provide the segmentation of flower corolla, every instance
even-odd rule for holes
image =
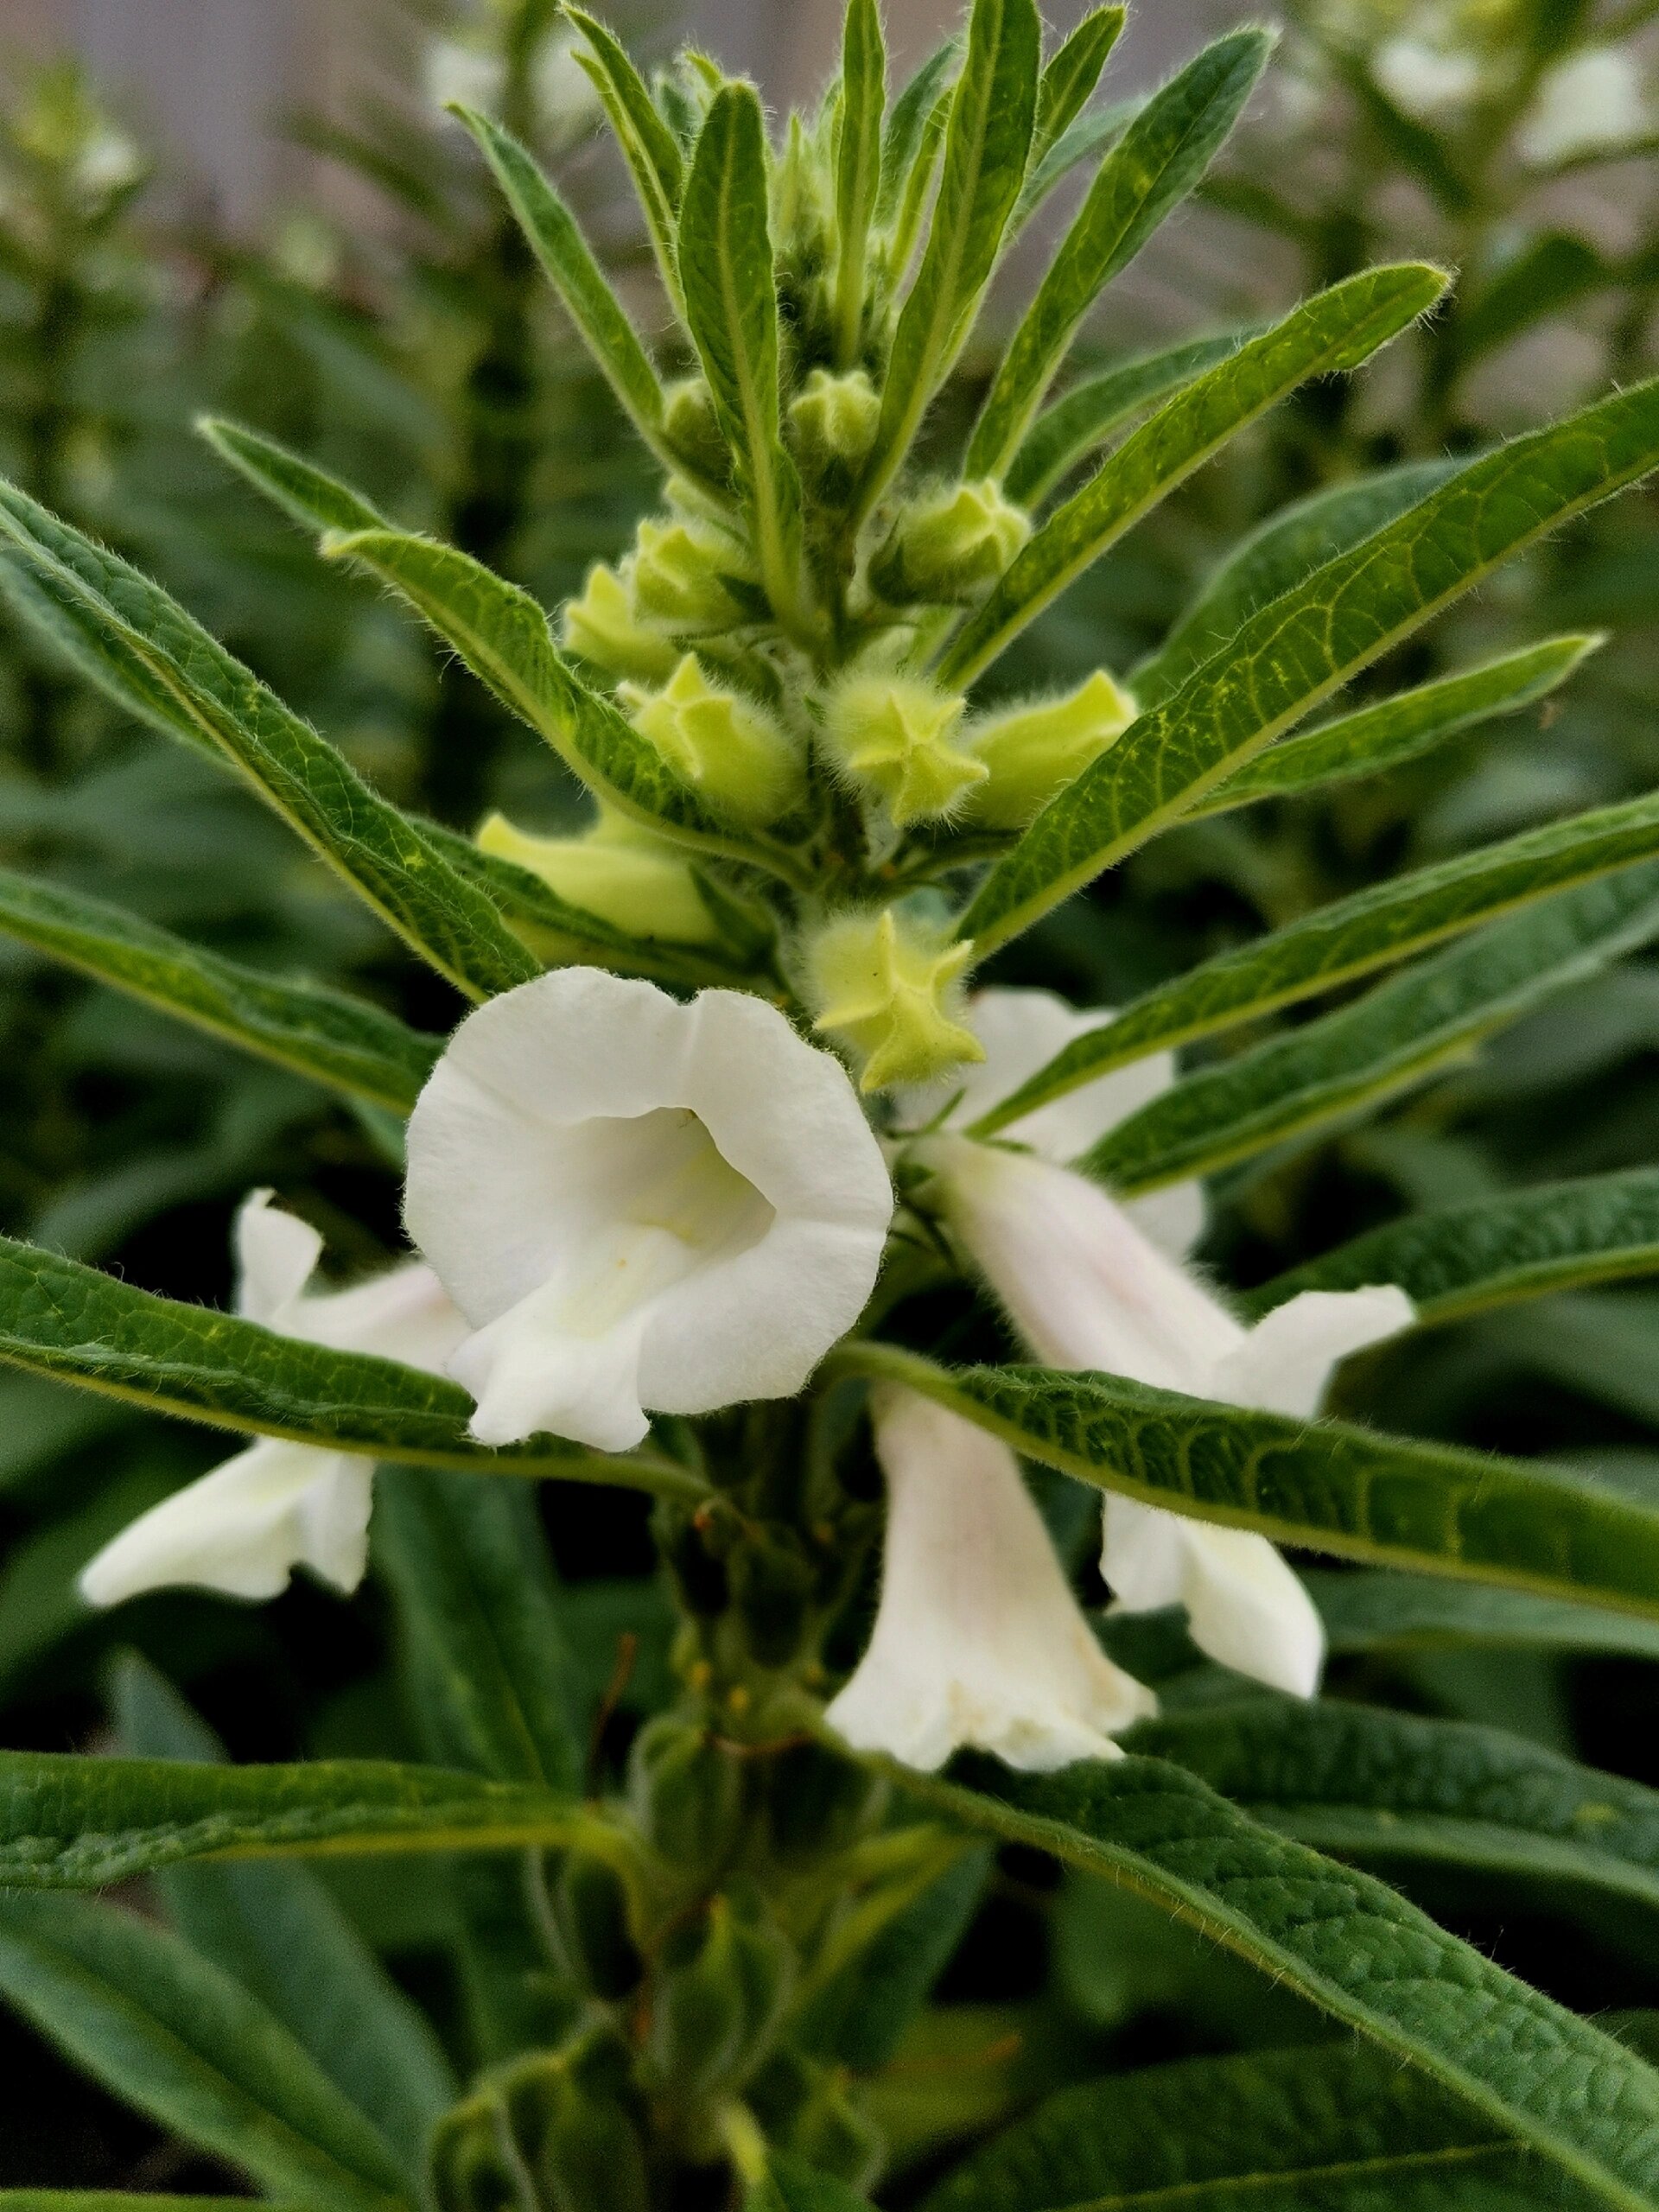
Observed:
[[[903,1387],[882,1386],[872,1406],[876,1448],[887,1480],[888,1502],[881,1591],[872,1638],[857,1670],[826,1711],[829,1722],[856,1750],[885,1752],[916,1769],[932,1771],[963,1745],[990,1751],[1014,1768],[1046,1772],[1078,1759],[1116,1757],[1115,1735],[1156,1711],[1156,1697],[1108,1660],[1079,1609],[1012,1452],[996,1438]]]
[[[861,1311],[876,1279],[893,1198],[880,1148],[841,1063],[801,1039],[778,1009],[746,994],[711,989],[683,1004],[651,985],[585,967],[552,972],[488,1001],[461,1024],[417,1102],[410,1123],[406,1215],[411,1236],[473,1327],[448,1368],[477,1399],[473,1434],[499,1445],[546,1429],[601,1450],[627,1450],[646,1434],[648,1410],[690,1415],[742,1401],[792,1395]]]
[[[146,1512],[101,1549],[80,1574],[79,1591],[91,1605],[107,1607],[149,1590],[186,1583],[247,1599],[269,1599],[283,1590],[296,1565],[304,1566],[345,1593],[357,1587],[365,1569],[373,1463],[365,1457],[264,1437]],[[270,1206],[270,1192],[252,1192],[238,1214],[234,1235],[238,1268],[237,1311],[278,1333],[338,1350],[374,1353],[438,1373],[465,1333],[466,1324],[427,1267],[411,1262],[342,1292],[309,1289],[322,1242],[309,1224]]]
[[[945,1128],[918,1147],[938,1179],[939,1209],[1038,1357],[1055,1368],[1103,1370],[1169,1390],[1293,1415],[1313,1416],[1333,1368],[1344,1357],[1411,1325],[1412,1303],[1396,1286],[1376,1286],[1344,1293],[1303,1292],[1247,1331],[1171,1254],[1179,1218],[1164,1217],[1160,1242],[1100,1187],[1054,1158],[1084,1149],[1169,1077],[1150,1069],[1139,1072],[1140,1097],[1102,1083],[1074,1092],[1011,1126],[1009,1136],[1033,1143],[1028,1153],[976,1142]],[[1114,1494],[1105,1503],[1103,1572],[1120,1606],[1135,1611],[1185,1601],[1194,1639],[1213,1659],[1297,1695],[1313,1694],[1323,1656],[1323,1627],[1301,1584],[1264,1536],[1211,1525]],[[1016,1087],[996,1055],[992,993],[976,1002],[975,1020],[988,1052],[975,1084],[987,1102]],[[1193,1221],[1190,1185],[1182,1209]]]

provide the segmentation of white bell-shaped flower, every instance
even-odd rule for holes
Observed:
[[[1145,1236],[1121,1206],[1087,1178],[1044,1160],[946,1134],[925,1141],[923,1155],[938,1173],[944,1215],[1040,1361],[1058,1368],[1103,1370],[1173,1391],[1300,1416],[1313,1414],[1332,1369],[1345,1355],[1397,1333],[1413,1321],[1411,1300],[1394,1285],[1295,1296],[1248,1331],[1178,1262]],[[1313,1694],[1323,1655],[1323,1627],[1303,1586],[1265,1537],[1205,1522],[1113,1495],[1105,1503],[1103,1572],[1120,1605],[1136,1611],[1185,1601],[1195,1640],[1217,1661],[1297,1695]]]
[[[496,1445],[546,1430],[607,1451],[639,1444],[650,1411],[696,1414],[741,1401],[791,1395],[863,1308],[878,1272],[893,1198],[880,1151],[841,1062],[802,1040],[779,1010],[753,995],[713,989],[682,1004],[652,985],[588,968],[565,968],[494,998],[462,1022],[417,1102],[410,1125],[406,1212],[410,1236],[474,1327],[448,1368],[478,1400],[472,1433]]]
[[[1156,1697],[1107,1659],[1078,1607],[1012,1452],[995,1437],[906,1389],[885,1385],[873,1395],[875,1445],[888,1484],[883,1583],[872,1639],[857,1670],[826,1712],[830,1725],[856,1750],[884,1752],[918,1770],[934,1770],[963,1745],[992,1751],[1015,1768],[1046,1772],[1078,1759],[1116,1757],[1114,1736],[1156,1710]]]
[[[145,1513],[103,1548],[83,1570],[79,1587],[89,1603],[104,1607],[163,1586],[193,1585],[251,1599],[273,1598],[286,1586],[294,1566],[302,1565],[344,1592],[355,1589],[365,1569],[373,1463],[366,1458],[265,1437]],[[465,1324],[428,1268],[411,1262],[340,1293],[309,1291],[322,1241],[308,1224],[270,1207],[271,1192],[259,1190],[242,1205],[235,1226],[238,1313],[284,1335],[338,1349],[379,1354],[437,1373],[465,1334]]]
[[[944,1128],[963,1129],[1007,1097],[1079,1037],[1100,1030],[1113,1019],[1110,1009],[1079,1010],[1052,992],[992,986],[976,994],[968,1004],[969,1022],[983,1049],[983,1060],[961,1066],[930,1085],[900,1093],[900,1110],[910,1127],[926,1126],[944,1112]],[[1143,1057],[1085,1083],[1005,1128],[1001,1136],[1054,1162],[1068,1162],[1087,1151],[1109,1130],[1164,1091],[1176,1077],[1174,1054],[1165,1051]],[[1143,1231],[1164,1249],[1184,1255],[1203,1231],[1204,1204],[1201,1184],[1187,1180],[1128,1202],[1126,1209]]]

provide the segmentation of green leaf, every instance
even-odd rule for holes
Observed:
[[[1371,887],[1347,899],[1332,902],[1278,931],[1205,963],[1131,1004],[1114,1022],[1084,1034],[973,1126],[974,1135],[987,1135],[1111,1067],[1218,1032],[1362,976],[1547,896],[1643,861],[1659,850],[1659,793],[1570,818]]]
[[[563,10],[587,42],[588,52],[578,50],[575,57],[594,86],[632,173],[660,270],[672,301],[680,303],[676,247],[677,224],[683,181],[683,163],[678,143],[658,112],[645,86],[624,48],[609,31],[583,10],[568,6]]]
[[[1333,556],[1345,552],[1425,498],[1455,474],[1457,462],[1438,460],[1402,464],[1322,490],[1280,511],[1244,537],[1224,560],[1170,631],[1160,648],[1134,670],[1131,683],[1142,710],[1160,704],[1254,614]]]
[[[1533,239],[1510,258],[1461,310],[1453,331],[1459,363],[1465,364],[1501,346],[1529,327],[1543,320],[1588,293],[1621,281],[1618,272],[1586,239],[1569,232],[1548,232]]]
[[[1341,1856],[1407,1866],[1439,1866],[1543,1885],[1554,1898],[1566,1888],[1648,1914],[1659,1911],[1659,1792],[1581,1765],[1501,1730],[1329,1700],[1308,1703],[1254,1699],[1240,1705],[1171,1715],[1135,1730],[1135,1750],[1174,1761],[1270,1826]]]
[[[1045,66],[1039,83],[1028,165],[1035,168],[1075,122],[1092,94],[1123,27],[1127,10],[1120,5],[1096,7],[1087,13]]]
[[[836,253],[835,314],[837,363],[845,369],[858,359],[862,327],[868,244],[881,177],[883,120],[886,104],[886,53],[877,0],[850,0],[843,23],[840,118],[836,172]]]
[[[670,1495],[702,1496],[703,1484],[684,1468],[648,1454],[602,1455],[550,1436],[498,1450],[474,1444],[465,1433],[472,1401],[457,1384],[390,1360],[335,1351],[279,1335],[239,1318],[156,1297],[73,1261],[0,1237],[0,1360],[209,1425],[275,1435],[323,1449],[472,1471],[613,1483]]]
[[[354,1097],[365,1098],[399,1114],[409,1112],[442,1046],[370,1004],[318,985],[280,980],[198,949],[157,926],[90,898],[0,869],[0,930],[110,985],[243,1048]]]
[[[505,1850],[532,1842],[550,1847],[575,1839],[587,1816],[569,1800],[541,1789],[419,1766],[368,1761],[315,1761],[296,1765],[242,1766],[20,1751],[0,1753],[0,1881],[16,1890],[95,1888],[188,1863],[291,1856]]]
[[[1232,33],[1208,47],[1144,106],[1101,166],[1084,200],[1004,355],[970,438],[963,473],[969,478],[1001,477],[1026,434],[1084,316],[1106,285],[1127,265],[1167,214],[1191,191],[1229,134],[1265,64],[1273,41],[1264,30],[1250,29]]]
[[[944,653],[940,681],[955,688],[969,684],[1045,607],[1156,504],[1253,420],[1307,379],[1355,368],[1432,306],[1445,287],[1445,275],[1425,264],[1370,269],[1319,294],[1179,391],[1115,451],[1095,476],[1042,524]],[[1004,868],[1030,843],[1030,833]]]
[[[1443,1581],[1394,1570],[1328,1570],[1304,1568],[1300,1574],[1322,1617],[1330,1649],[1338,1654],[1462,1649],[1473,1645],[1497,1645],[1535,1651],[1603,1652],[1659,1660],[1659,1626],[1572,1603],[1506,1588]]]
[[[321,1882],[308,1869],[292,1865],[180,1865],[156,1877],[173,1925],[196,1953],[221,1968],[270,2012],[378,2129],[414,2183],[428,2131],[460,2091],[429,2023],[376,1961]],[[118,1728],[127,1748],[143,1758],[221,1762],[219,1742],[168,1682],[136,1654],[126,1654],[118,1666],[113,1701]]]
[[[663,394],[655,370],[564,202],[527,149],[492,119],[457,104],[451,108],[478,143],[534,254],[618,401],[650,447],[670,466],[680,467],[662,441]]]
[[[697,795],[635,731],[612,702],[582,685],[554,645],[544,613],[531,596],[463,553],[419,536],[384,530],[325,537],[323,549],[330,556],[356,560],[397,590],[501,700],[550,744],[577,777],[605,800],[662,835],[721,854],[753,859],[756,849],[712,815]]]
[[[1465,1056],[1478,1039],[1659,932],[1659,862],[1651,862],[1563,893],[1442,951],[1350,1004],[1220,1065],[1192,1073],[1108,1132],[1077,1165],[1125,1192],[1200,1175],[1348,1116]]]
[[[848,1910],[837,1932],[838,1946],[848,1954],[842,1964],[798,2001],[793,2031],[801,2044],[817,2055],[862,2074],[872,2074],[889,2062],[958,1947],[982,1902],[991,1871],[989,1853],[957,1849],[948,1852],[943,1871],[937,1871],[938,1854],[923,1865],[927,1879],[903,1894],[897,1909],[881,1913],[880,1899]],[[849,1942],[854,1929],[868,1941]],[[861,1910],[872,1925],[860,1928]]]
[[[742,2197],[743,2212],[871,2212],[869,2201],[844,2181],[817,2171],[785,2152],[767,2151],[763,2171],[748,2181]]]
[[[1225,1525],[1251,1529],[1281,1541],[1358,1560],[1498,1583],[1551,1596],[1582,1598],[1659,1620],[1659,1508],[1618,1494],[1574,1471],[1389,1436],[1336,1421],[1307,1422],[1155,1390],[1116,1376],[1018,1367],[947,1370],[886,1344],[843,1345],[833,1357],[842,1370],[899,1382],[1001,1437],[1017,1451],[1089,1484]]]
[[[0,2189],[0,2212],[245,2212],[249,2201],[246,2196],[181,2196],[148,2191],[125,2192],[109,2190]],[[293,2204],[277,2206],[264,2199],[271,2212],[302,2212],[302,2208]]]
[[[1039,505],[1063,477],[1124,422],[1230,356],[1262,327],[1253,324],[1122,362],[1073,386],[1035,420],[1009,464],[1004,485],[1011,499],[1029,508]]]
[[[1535,703],[1557,688],[1605,639],[1599,632],[1558,637],[1425,684],[1328,721],[1313,731],[1281,740],[1211,791],[1185,817],[1193,822],[1264,798],[1297,797],[1332,784],[1390,771],[1463,729]]]
[[[959,43],[954,38],[941,44],[919,67],[893,103],[883,138],[880,181],[874,219],[884,229],[893,224],[908,194],[918,159],[929,142],[930,127],[948,90],[947,81],[959,55]]]
[[[115,1907],[76,1898],[17,1895],[0,1899],[0,1993],[81,2067],[165,2126],[249,2173],[267,2190],[333,2212],[382,2212],[408,2200],[402,2169],[368,2121],[322,2076],[286,2031],[224,1974],[195,1956],[181,1940]]]
[[[779,621],[791,630],[802,625],[801,486],[780,435],[778,296],[769,226],[767,155],[764,119],[755,89],[746,84],[728,84],[715,96],[700,133],[687,180],[679,226],[679,269],[689,325],[706,374],[717,420],[734,454],[752,516],[763,582]]]
[[[1259,1826],[1193,1777],[1158,1760],[1077,1764],[1054,1777],[1017,1776],[986,1758],[964,1763],[966,1785],[906,1776],[912,1792],[1007,1840],[1029,1845],[1136,1892],[1252,1963],[1462,2101],[1471,2114],[1546,2161],[1545,2189],[1571,2181],[1618,2212],[1649,2212],[1659,2190],[1659,2075],[1617,2041],[1503,1973],[1381,1884]]]
[[[1135,96],[1081,113],[1040,160],[1030,162],[1020,194],[1005,233],[1005,245],[1022,233],[1039,208],[1072,171],[1107,151],[1128,127],[1144,104],[1144,96]]]
[[[372,531],[391,527],[382,512],[351,487],[271,439],[224,418],[204,416],[197,417],[196,429],[220,458],[301,527],[319,532]]]
[[[1401,2212],[1537,2212],[1541,2177],[1511,2140],[1388,2053],[1365,2044],[1347,2042],[1191,2058],[1128,2070],[1063,2088],[969,2156],[924,2199],[924,2212],[1377,2212],[1385,2203]],[[1576,2212],[1593,2202],[1566,2184],[1550,2200],[1560,2212]]]
[[[1033,0],[973,0],[965,58],[951,104],[941,179],[922,262],[899,315],[884,381],[881,415],[858,499],[857,514],[866,516],[906,456],[929,405],[965,340],[990,277],[1024,176],[1034,118],[1040,54],[1040,27]]]
[[[1158,832],[1342,684],[1510,556],[1567,518],[1648,474],[1659,461],[1659,381],[1649,381],[1470,462],[1416,506],[1268,604],[1161,705],[1150,710],[1051,802],[982,887],[960,926],[982,957]]]
[[[397,1594],[404,1664],[427,1756],[442,1764],[566,1791],[580,1789],[583,1751],[572,1720],[572,1662],[566,1649],[556,1591],[533,1494],[526,1490],[411,1466],[386,1470],[380,1478],[375,1529],[377,1554]]]
[[[1247,1309],[1262,1313],[1305,1288],[1344,1289],[1366,1283],[1396,1282],[1413,1298],[1423,1323],[1437,1323],[1550,1292],[1659,1272],[1659,1169],[1643,1169],[1532,1187],[1390,1222],[1286,1274],[1247,1297]]]
[[[455,874],[404,815],[367,787],[339,753],[223,650],[168,597],[135,570],[8,486],[0,488],[0,545],[27,580],[29,604],[49,607],[52,636],[93,681],[142,720],[241,772],[262,796],[413,950],[474,998],[511,988],[541,971],[480,891]]]

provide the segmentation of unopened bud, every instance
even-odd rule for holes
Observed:
[[[655,2071],[678,2099],[703,2100],[715,2088],[737,2088],[766,2053],[791,1989],[794,1963],[791,1948],[756,1896],[718,1895],[700,1927],[684,1929],[667,1944],[653,1992],[649,2051]]]
[[[765,1802],[772,1849],[780,1859],[810,1859],[850,1844],[883,1788],[882,1782],[865,1767],[825,1744],[802,1740],[776,1753],[765,1762],[764,1782]]]
[[[673,669],[678,649],[659,631],[639,620],[635,613],[631,559],[618,570],[601,563],[589,569],[582,597],[567,603],[563,612],[561,632],[565,649],[613,676],[650,682],[663,680]]]
[[[584,833],[569,837],[539,836],[521,830],[498,812],[486,818],[476,835],[480,850],[513,863],[535,875],[559,898],[637,938],[691,944],[713,944],[720,936],[714,918],[699,893],[695,871],[676,848],[611,810],[602,810],[596,823]]]
[[[971,944],[940,944],[933,936],[901,925],[891,908],[877,913],[847,914],[827,925],[810,948],[811,984],[819,1012],[814,1029],[841,1035],[863,1062],[860,1088],[868,1094],[890,1085],[930,1082],[956,1065],[984,1059],[983,1048],[962,1020],[963,973],[971,957]]]
[[[735,1845],[746,1813],[745,1766],[735,1752],[701,1728],[665,1713],[650,1721],[637,1738],[630,1758],[628,1788],[630,1806],[639,1830],[659,1854],[680,1872],[690,1877],[720,1862]]]
[[[1030,518],[1024,511],[1010,503],[993,480],[963,483],[921,503],[902,514],[871,565],[870,578],[874,589],[892,604],[930,603],[972,604],[983,597],[1009,565],[1031,534]]]
[[[789,417],[793,445],[802,476],[808,487],[824,498],[843,501],[850,493],[875,438],[881,404],[868,373],[860,368],[841,375],[820,368],[811,371],[802,391],[790,404]]]
[[[745,1630],[752,1656],[763,1667],[776,1668],[787,1664],[800,1646],[814,1592],[816,1573],[796,1539],[756,1534],[734,1548],[728,1564],[734,1603]]]
[[[696,376],[673,384],[664,392],[664,437],[677,455],[695,475],[723,485],[731,473],[731,456],[716,418],[709,388],[704,379]]]
[[[597,2028],[557,2053],[537,2054],[486,2078],[472,2095],[438,2122],[429,2152],[429,2196],[440,2212],[499,2212],[503,2205],[523,2204],[527,2179],[544,2212],[648,2212],[651,2196],[628,2052],[608,2031]]]
[[[805,787],[803,753],[769,714],[747,698],[710,683],[695,655],[687,653],[663,690],[649,693],[626,686],[620,696],[637,730],[678,773],[706,795],[717,809],[748,823],[761,824],[775,821],[801,800]]]
[[[710,526],[683,519],[644,520],[638,527],[632,577],[634,613],[677,632],[726,628],[741,619],[746,610],[738,594],[753,579],[746,575],[747,558],[738,542]]]
[[[566,1855],[556,1891],[556,1912],[559,1929],[576,1967],[592,1993],[607,2003],[621,2000],[639,1984],[644,1967],[629,1929],[627,1893],[620,1876],[607,1860],[577,1849]]]
[[[1128,727],[1137,713],[1134,699],[1104,671],[1096,671],[1071,695],[1019,707],[972,727],[965,739],[988,771],[987,780],[973,791],[963,810],[976,824],[1007,830],[1022,829],[1059,788],[1070,782]]]
[[[836,686],[826,702],[823,741],[832,760],[854,780],[883,799],[896,828],[945,816],[959,805],[965,793],[988,777],[987,766],[953,741],[965,702],[923,679],[895,675],[852,675]]]

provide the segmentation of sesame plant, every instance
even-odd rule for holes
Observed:
[[[1436,309],[1447,272],[1419,261],[1361,268],[1126,404],[1066,373],[1081,321],[1223,146],[1269,54],[1263,32],[1229,33],[1131,112],[1093,102],[1122,11],[1103,7],[1046,54],[1033,0],[975,0],[961,34],[890,95],[876,0],[852,0],[836,83],[774,134],[753,89],[695,52],[648,83],[603,24],[566,11],[641,200],[673,334],[640,335],[552,184],[501,123],[464,113],[531,249],[664,478],[659,508],[556,616],[465,550],[407,530],[314,461],[225,420],[203,426],[215,450],[342,562],[413,609],[592,797],[576,836],[491,814],[473,840],[395,806],[156,586],[18,488],[0,489],[5,588],[69,664],[140,719],[251,784],[426,971],[424,1029],[361,997],[207,952],[146,918],[17,872],[0,882],[6,931],[351,1101],[404,1157],[405,1253],[354,1282],[322,1274],[323,1237],[261,1188],[237,1215],[235,1312],[176,1303],[40,1246],[0,1243],[0,1357],[29,1373],[238,1433],[240,1449],[116,1535],[80,1581],[99,1607],[181,1583],[259,1602],[299,1567],[349,1593],[373,1561],[392,1612],[416,1757],[237,1764],[161,1677],[130,1665],[112,1700],[120,1755],[0,1754],[0,1993],[108,2088],[283,2205],[577,2212],[712,2204],[829,2212],[877,2200],[1011,2212],[1089,2205],[1659,2205],[1659,2089],[1649,2018],[1587,2018],[1429,1916],[1435,1883],[1547,1887],[1564,1913],[1650,1947],[1659,1798],[1513,1736],[1319,1690],[1327,1656],[1412,1637],[1653,1655],[1659,1613],[1659,1508],[1634,1485],[1423,1439],[1398,1402],[1383,1427],[1319,1416],[1333,1370],[1384,1340],[1544,1292],[1650,1271],[1659,1241],[1651,1174],[1596,1176],[1411,1216],[1232,1294],[1189,1257],[1236,1172],[1366,1116],[1659,931],[1659,798],[1627,798],[1379,879],[1104,1010],[984,972],[1040,957],[1061,906],[1173,827],[1382,771],[1449,710],[1444,683],[1322,708],[1510,557],[1659,465],[1659,384],[1634,384],[1549,427],[1465,456],[1291,566],[1239,562],[1136,670],[1015,692],[1004,658],[1074,581],[1231,439],[1311,381],[1350,374]],[[1178,2061],[1027,2011],[938,2001],[1011,1891],[1099,1979],[1153,1956],[1230,1983],[1237,2024]],[[646,1500],[666,1622],[650,1696],[595,1659],[544,1547],[537,1486]],[[366,1860],[381,1885],[442,1880],[452,1995],[426,2014],[367,1951],[326,1876]],[[972,404],[952,381],[999,264],[1058,182],[1083,167],[1084,198]],[[1566,679],[1578,654],[1556,650],[1463,674],[1488,708]],[[149,1910],[71,1894],[146,1878]]]

